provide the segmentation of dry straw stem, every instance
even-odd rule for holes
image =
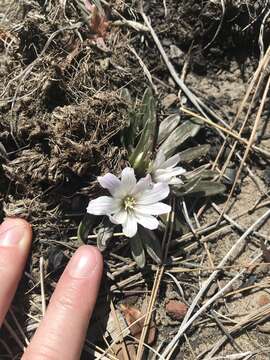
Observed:
[[[234,138],[243,144],[248,145],[249,141],[245,139],[240,136],[240,133],[238,134],[235,132],[222,126],[217,124],[209,119],[199,115],[181,106],[180,110],[189,115],[199,119],[203,121],[210,126],[213,127]],[[255,145],[252,145],[252,149],[268,157],[270,157],[270,152],[259,147]],[[222,174],[224,171],[220,173]]]
[[[127,44],[127,48],[134,54],[143,70],[143,71],[149,82],[155,94],[159,94],[158,93],[157,89],[153,82],[151,73],[150,72],[145,64],[134,48],[128,45]]]
[[[257,325],[257,324],[262,322],[268,318],[270,314],[270,304],[267,304],[259,309],[257,308],[254,310],[244,318],[241,320],[234,326],[230,329],[226,331],[231,335],[250,326]],[[212,359],[212,357],[226,341],[228,337],[224,336],[215,344],[210,352],[205,358],[203,359],[208,360]]]
[[[127,350],[126,344],[125,343],[123,334],[121,328],[120,322],[117,315],[113,302],[111,301],[110,307],[113,315],[114,321],[116,325],[116,327],[120,335],[120,344],[123,352],[124,360],[130,360]]]
[[[251,113],[252,108],[253,108],[256,97],[263,79],[264,75],[265,64],[268,64],[270,52],[269,48],[263,60],[259,62],[258,66],[248,87],[244,97],[240,105],[236,115],[230,127],[231,131],[237,123],[243,111],[244,107],[245,107],[255,85],[257,81],[257,84],[254,93],[250,102],[248,108],[244,121],[239,132],[241,134],[248,119]],[[230,154],[229,153],[228,159],[224,165],[223,170],[224,172],[226,167],[232,156],[236,146],[236,143],[235,143]],[[220,152],[215,162],[217,162],[223,151],[227,141],[227,139],[225,139]]]
[[[238,170],[232,187],[230,193],[224,206],[218,222],[220,221],[223,215],[226,211],[228,205],[233,193],[238,180],[242,171],[245,162],[247,158],[255,138],[257,129],[260,121],[262,112],[264,107],[270,84],[270,77],[269,77],[262,97],[261,102],[255,121],[250,138],[241,162]]]
[[[148,306],[141,336],[139,342],[139,344],[136,356],[136,360],[141,360],[143,353],[144,348],[143,347],[148,330],[155,302],[158,292],[162,277],[165,269],[164,265],[158,267],[157,272],[156,270],[155,278]],[[173,210],[168,214],[167,219],[167,223],[163,238],[162,244],[162,248],[164,252],[164,257],[163,262],[166,260],[168,252],[169,244],[171,239],[174,220],[175,212],[174,214],[175,201],[173,200],[172,208]],[[165,243],[167,239],[167,244]]]
[[[218,271],[240,270],[244,269],[249,271],[250,267],[250,263],[243,263],[243,264],[223,266],[222,267],[218,266],[200,266],[193,268],[189,268],[177,266],[177,267],[168,268],[168,271],[166,271],[166,274],[175,273],[189,273],[202,272],[207,272],[211,273],[213,270]],[[268,262],[257,262],[259,263],[254,263],[252,264],[252,268],[254,268],[261,265],[270,265],[270,263]],[[236,293],[249,288],[249,287],[244,288],[242,288],[238,291],[237,289],[235,292]],[[260,283],[262,284],[258,284],[254,285],[254,286],[263,286],[264,287],[266,283]],[[226,296],[233,295],[234,292],[229,292]],[[251,289],[253,286],[252,284],[250,287]]]
[[[168,360],[177,345],[178,342],[185,332],[200,315],[206,311],[209,306],[216,300],[223,295],[223,294],[245,271],[245,269],[241,271],[232,279],[220,290],[203,305],[199,309],[193,316],[191,316],[194,310],[211,283],[218,276],[219,270],[213,271],[209,278],[203,283],[201,288],[191,304],[189,309],[177,333],[172,340],[167,346],[162,354]],[[250,226],[247,230],[236,242],[231,249],[221,261],[217,267],[222,268],[230,258],[236,256],[242,244],[247,237],[255,229],[261,225],[265,220],[269,218],[270,214],[270,210],[267,210],[254,224]],[[261,251],[259,255],[258,255],[252,260],[250,265],[254,262],[261,256]]]
[[[103,349],[96,345],[92,343],[88,340],[86,340],[86,345],[84,346],[84,350],[88,352],[89,354],[93,356],[94,359],[101,360],[120,360],[114,355],[109,353],[107,354]]]
[[[155,43],[162,57],[164,62],[168,69],[172,77],[175,82],[195,107],[197,110],[207,118],[207,116],[203,108],[207,109],[211,114],[213,112],[204,104],[203,104],[201,100],[199,100],[185,84],[181,78],[178,75],[173,65],[170,61],[158,37],[150,23],[147,16],[146,15],[143,10],[143,1],[141,1],[140,4],[140,12],[145,23],[148,28]]]
[[[240,105],[234,120],[230,127],[230,136],[234,136],[236,134],[232,130],[236,124],[240,117],[251,93],[256,83],[256,86],[243,123],[239,132],[237,140],[240,141],[241,137],[240,136],[250,115],[256,99],[258,93],[261,87],[262,81],[265,76],[265,72],[269,62],[270,58],[270,47],[269,47],[264,57],[260,62],[254,74],[250,84],[242,101]],[[230,193],[225,205],[224,212],[220,216],[218,223],[219,224],[228,204],[229,201],[232,195],[238,179],[241,173],[243,166],[246,166],[245,161],[251,147],[255,150],[268,157],[269,157],[269,152],[258,147],[253,144],[256,134],[257,127],[260,117],[258,116],[263,109],[264,103],[262,100],[260,106],[251,135],[249,140],[246,145],[247,145],[248,152],[246,154],[246,151],[243,159],[237,152],[236,155],[241,162],[240,167],[237,173]],[[236,141],[232,146],[230,153],[226,160],[221,172],[219,176],[221,178],[227,167],[235,151],[237,143]],[[219,159],[223,152],[227,143],[227,137],[226,137],[213,164],[212,168],[215,168],[217,164]],[[250,176],[257,186],[257,182],[251,171],[247,165],[247,169]],[[199,217],[203,212],[206,207],[204,204],[198,213]]]
[[[241,231],[247,231],[243,227],[236,223],[235,220],[239,219],[246,215],[249,215],[255,211],[259,209],[270,205],[270,201],[266,201],[256,206],[251,208],[244,211],[239,214],[230,217],[224,214],[224,220],[219,224],[219,228],[217,230],[217,222],[214,220],[206,225],[202,226],[198,229],[196,229],[198,236],[208,234],[200,241],[203,242],[208,241],[208,238],[215,236],[219,233],[223,231],[231,229],[235,221],[235,226],[238,226]],[[180,237],[182,238],[173,240],[171,243],[172,245],[176,245],[193,239],[194,236],[191,232]],[[263,238],[264,240],[268,240],[269,238],[268,236],[260,233],[256,231],[252,231],[254,235],[259,238]],[[213,202],[212,205],[216,211],[221,212],[221,211]],[[220,226],[227,223],[228,220],[232,224],[222,227]],[[212,230],[216,230],[213,233]]]
[[[113,348],[113,347],[121,338],[123,333],[124,334],[129,329],[137,323],[138,323],[143,319],[145,319],[146,315],[147,314],[143,314],[142,316],[137,319],[129,325],[123,329],[121,335],[119,332],[119,334],[109,346],[106,350],[102,350],[102,355],[108,355],[108,351]],[[143,345],[150,349],[154,354],[159,356],[161,360],[162,359],[164,360],[166,359],[162,358],[158,352],[147,344],[145,343],[143,343]],[[139,342],[139,340],[129,334],[128,336],[130,337],[137,342]],[[154,310],[153,308],[152,313]],[[103,357],[102,358],[103,360]]]
[[[46,310],[46,300],[45,295],[44,278],[44,258],[42,257],[41,256],[39,265],[40,271],[40,283],[41,291],[42,309],[42,314],[44,317]]]

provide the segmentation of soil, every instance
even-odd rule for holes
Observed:
[[[25,342],[14,320],[15,316],[26,338],[30,339],[42,317],[40,287],[40,257],[45,261],[45,291],[47,303],[66,263],[73,253],[81,244],[76,235],[78,226],[84,215],[88,200],[100,196],[101,190],[96,180],[98,176],[110,172],[117,174],[128,164],[127,151],[121,140],[122,131],[128,123],[131,109],[135,113],[140,111],[143,95],[151,77],[158,106],[157,116],[159,122],[183,106],[197,112],[184,94],[179,91],[150,34],[142,19],[138,1],[130,0],[101,1],[104,18],[95,18],[86,10],[82,0],[60,1],[29,0],[23,1],[0,0],[1,8],[0,41],[0,94],[0,221],[7,216],[18,216],[27,219],[33,226],[34,240],[30,258],[8,320],[20,340]],[[270,43],[269,1],[213,1],[173,0],[161,1],[151,0],[144,3],[144,9],[170,61],[189,89],[195,94],[227,124],[231,125],[262,55],[262,42],[265,52]],[[239,278],[233,285],[232,292],[251,285],[255,286],[231,295],[226,294],[197,319],[181,340],[175,352],[174,359],[188,359],[207,358],[206,352],[248,314],[270,302],[268,268],[257,267]],[[113,238],[104,254],[105,269],[103,283],[92,324],[99,324],[98,331],[90,330],[82,357],[88,359],[99,358],[88,350],[90,342],[107,349],[102,337],[110,317],[110,300],[119,311],[121,303],[141,310],[148,303],[155,276],[156,264],[149,258],[147,267],[141,271],[133,262],[126,238]],[[212,236],[204,243],[187,229],[190,237],[171,246],[169,256],[173,268],[183,266],[181,261],[207,268],[212,266],[207,253],[209,252],[214,265],[218,264],[245,230],[255,222],[267,209],[267,205],[249,212],[237,220],[243,231],[232,227]],[[159,351],[171,340],[178,330],[182,320],[173,320],[166,311],[167,301],[174,300],[190,305],[202,284],[209,276],[209,271],[178,272],[174,274],[182,289],[181,293],[172,279],[165,271],[160,284],[153,319],[156,329],[155,339],[150,346]],[[260,199],[268,200],[269,172],[269,158],[261,153],[251,151],[246,162],[251,172],[244,168],[225,214],[233,218],[254,207]],[[269,359],[270,333],[266,318],[263,324],[254,323],[236,332],[214,354],[220,360],[237,353],[246,353],[249,359]],[[213,163],[224,140],[216,130],[205,125],[194,140],[195,144],[211,144],[211,150],[207,156],[188,165],[189,171],[202,164]],[[206,210],[199,219],[199,226],[204,226],[218,220],[219,216],[210,204],[213,200],[222,210],[230,191],[230,184],[225,195],[198,203],[197,210],[206,203]],[[252,233],[231,265],[243,267],[261,246],[258,236]],[[15,337],[4,328],[4,344],[0,343],[1,358],[20,358],[22,349]],[[257,145],[266,150],[270,149],[269,130],[269,95],[256,136]],[[226,284],[239,269],[233,268],[222,272],[199,304],[200,306],[215,293],[219,285]],[[260,100],[253,110],[244,129],[243,138],[249,139]],[[268,219],[258,231],[265,240],[269,239],[270,224]],[[240,164],[239,157],[233,156],[230,165],[238,170]],[[128,89],[132,103],[122,96],[122,89]],[[227,157],[226,151],[216,166],[221,169]],[[236,150],[242,157],[246,148],[238,144]],[[241,116],[235,130],[240,129],[243,120]],[[151,350],[143,356],[150,360]],[[90,237],[89,243],[96,244],[96,240]],[[189,116],[182,114],[182,121]],[[150,72],[146,77],[145,67]]]

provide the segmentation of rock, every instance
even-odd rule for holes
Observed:
[[[138,339],[139,340],[141,336],[144,326],[145,316],[144,316],[146,313],[143,308],[140,310],[133,306],[132,306],[121,304],[121,310],[124,315],[126,321],[128,325],[131,335]],[[145,342],[150,345],[154,342],[156,334],[156,327],[154,323],[153,319],[151,319],[148,333],[146,337]]]
[[[171,318],[176,320],[180,320],[184,318],[185,314],[186,314],[188,309],[187,305],[179,301],[174,300],[170,300],[166,305],[166,311]]]
[[[270,296],[266,294],[263,294],[259,296],[257,300],[258,305],[261,306],[261,307],[266,305],[270,303]]]
[[[173,59],[177,59],[183,57],[184,57],[184,55],[183,51],[178,48],[178,47],[174,45],[170,45],[170,58]]]
[[[172,105],[178,100],[178,96],[174,94],[170,94],[168,95],[162,100],[162,104],[165,109],[169,108]]]

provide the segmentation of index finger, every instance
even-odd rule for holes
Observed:
[[[10,305],[23,271],[31,244],[32,232],[30,224],[23,219],[15,218],[7,218],[0,226],[0,284],[1,282],[0,291],[0,327],[2,323]]]
[[[45,316],[35,334],[34,337],[21,360],[39,360],[44,359],[57,360],[61,359],[70,360],[74,360],[79,358],[84,341],[88,325],[96,300],[102,274],[102,257],[99,251],[94,247],[85,245],[79,248],[75,253],[66,268],[58,283],[47,310]]]

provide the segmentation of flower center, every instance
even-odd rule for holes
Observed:
[[[127,196],[127,198],[126,196],[123,202],[124,207],[126,211],[133,210],[136,203],[135,199],[131,196]]]

